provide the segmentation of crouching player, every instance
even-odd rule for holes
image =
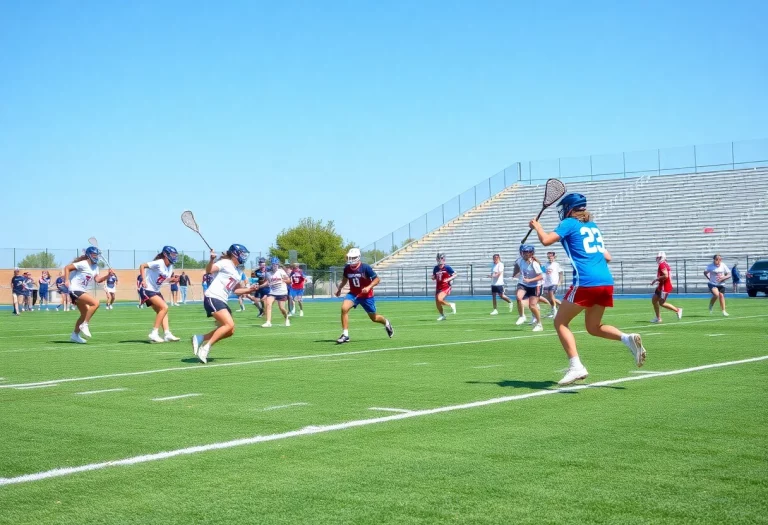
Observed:
[[[213,317],[217,325],[215,329],[203,335],[194,335],[191,340],[194,353],[202,363],[206,363],[212,345],[218,341],[233,336],[235,329],[235,324],[228,303],[230,292],[240,296],[249,294],[255,291],[256,287],[237,287],[241,282],[241,271],[236,267],[245,264],[249,255],[247,248],[239,244],[232,244],[216,263],[216,253],[212,250],[210,254],[210,259],[206,267],[206,274],[213,274],[211,282],[204,294],[203,305],[208,317]]]
[[[657,277],[649,284],[653,285],[658,283],[657,287],[652,298],[652,303],[655,314],[655,318],[651,319],[650,323],[661,323],[662,321],[660,314],[660,306],[677,313],[678,320],[682,318],[683,310],[666,301],[673,288],[671,277],[671,269],[666,261],[666,257],[665,252],[661,251],[657,253],[656,261],[658,265]]]
[[[357,248],[351,248],[347,255],[347,263],[343,271],[343,278],[335,293],[336,297],[340,296],[342,288],[348,283],[350,290],[343,301],[341,311],[342,334],[337,340],[337,344],[342,344],[350,341],[348,325],[349,325],[349,310],[360,305],[372,321],[384,325],[388,337],[392,338],[394,331],[389,321],[381,315],[376,313],[376,308],[373,288],[379,284],[380,279],[370,266],[361,262],[361,251]]]
[[[613,278],[607,264],[612,258],[605,247],[601,231],[591,219],[591,215],[587,208],[587,200],[584,195],[572,193],[563,197],[558,205],[561,222],[553,232],[545,232],[540,223],[535,219],[530,221],[529,226],[536,230],[539,240],[545,247],[560,241],[574,268],[572,285],[563,300],[554,320],[555,327],[562,345],[569,359],[569,369],[558,385],[567,385],[587,377],[588,371],[581,362],[577,351],[575,338],[568,324],[581,312],[585,311],[585,326],[590,335],[621,342],[629,348],[638,367],[642,366],[647,356],[639,334],[627,334],[612,326],[603,324],[602,319],[606,307],[613,307]]]

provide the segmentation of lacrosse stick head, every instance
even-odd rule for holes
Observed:
[[[195,232],[199,234],[199,229],[193,214],[191,211],[187,210],[182,213],[181,217],[183,224]]]
[[[565,196],[558,205],[559,209],[559,216],[561,221],[567,218],[570,212],[576,210],[582,210],[586,208],[587,200],[584,195],[577,193],[572,193]]]
[[[545,186],[545,194],[543,203],[543,207],[547,208],[554,204],[562,197],[566,194],[566,187],[564,183],[557,179],[548,179]]]
[[[92,246],[94,246],[98,248],[99,246],[97,239],[95,237],[91,237],[88,239],[88,243]]]

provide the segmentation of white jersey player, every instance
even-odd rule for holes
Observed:
[[[100,276],[98,263],[101,252],[97,247],[91,246],[85,250],[85,254],[75,260],[64,268],[63,285],[73,303],[78,307],[80,314],[70,338],[72,342],[83,344],[87,342],[84,338],[90,338],[89,321],[99,306],[99,300],[87,291],[93,282],[100,283],[106,280],[107,275]]]
[[[173,264],[177,262],[178,252],[173,246],[164,246],[162,250],[152,261],[141,264],[139,268],[143,286],[139,291],[141,302],[150,306],[156,313],[155,321],[152,330],[148,336],[151,342],[157,343],[179,341],[180,339],[172,334],[169,328],[168,313],[168,307],[160,291],[161,287],[164,283],[178,281],[177,277],[171,277],[173,273]],[[161,324],[164,330],[164,337],[160,337],[158,331]]]
[[[273,257],[270,262],[271,267],[267,274],[267,281],[269,285],[269,293],[266,299],[266,308],[265,306],[266,322],[261,326],[267,328],[272,326],[271,320],[272,314],[272,304],[277,300],[278,306],[285,319],[285,327],[291,326],[288,317],[289,312],[286,307],[286,303],[288,299],[288,290],[287,286],[290,281],[288,274],[280,267],[278,257]]]
[[[241,272],[236,266],[245,264],[249,255],[247,248],[240,244],[233,244],[222,255],[220,259],[216,262],[216,253],[211,250],[209,262],[206,267],[206,273],[215,275],[204,295],[203,305],[208,317],[214,317],[218,327],[204,335],[193,335],[192,340],[193,352],[203,363],[207,363],[207,359],[212,345],[218,341],[233,336],[235,325],[228,303],[229,297],[232,293],[239,296],[249,294],[255,291],[259,285],[244,287],[239,286],[241,282]]]

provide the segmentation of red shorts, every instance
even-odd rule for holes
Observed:
[[[437,295],[441,293],[445,293],[446,296],[451,294],[451,288],[449,285],[449,287],[438,289],[436,289],[435,295]]]
[[[591,287],[571,286],[563,299],[586,308],[598,305],[605,307],[613,307],[613,286],[595,286]]]

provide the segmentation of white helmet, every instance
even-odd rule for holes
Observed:
[[[346,256],[347,262],[349,264],[354,265],[360,262],[361,258],[361,253],[359,248],[351,248],[348,252]]]
[[[656,257],[656,260],[659,262],[664,262],[666,259],[666,255],[664,251],[659,251]]]

